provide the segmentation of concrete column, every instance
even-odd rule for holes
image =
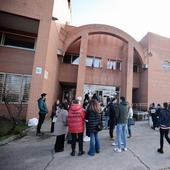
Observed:
[[[49,35],[50,25],[51,20],[41,20],[40,22],[38,34],[37,43],[34,59],[32,77],[31,86],[29,95],[29,99],[27,113],[27,120],[34,117],[38,117],[38,113],[37,100],[40,96],[41,92],[42,93],[47,91],[43,91],[44,75],[46,61],[47,55],[47,51]],[[36,68],[38,67],[41,69],[39,73],[38,74]],[[47,97],[48,99],[48,96]]]
[[[132,100],[133,84],[133,64],[134,48],[132,44],[130,43],[128,43],[128,53],[126,67],[127,68],[126,73],[126,96],[125,94],[126,100],[130,103],[128,104],[132,104]]]
[[[85,78],[86,66],[86,58],[87,54],[88,42],[88,34],[86,33],[82,35],[81,38],[80,53],[80,62],[78,68],[77,84],[76,95],[76,97],[80,96],[83,97],[84,85]]]

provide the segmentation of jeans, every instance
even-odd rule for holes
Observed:
[[[130,138],[132,135],[131,129],[131,125],[128,125],[128,134]]]
[[[166,139],[170,146],[170,138],[168,137],[169,129],[161,129],[160,127],[160,149],[163,151],[164,137],[164,135]]]
[[[93,132],[95,133],[90,133],[90,147],[88,153],[88,154],[93,156],[93,154],[94,156],[96,152],[100,152],[100,143],[98,137],[98,132]]]
[[[125,124],[117,124],[116,135],[117,133],[117,140],[118,148],[121,149],[121,142],[123,142],[123,145],[125,149],[127,147],[126,138],[127,138],[126,131],[127,125]],[[123,141],[121,141],[122,138]]]

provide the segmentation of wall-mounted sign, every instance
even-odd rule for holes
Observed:
[[[48,71],[45,70],[44,75],[44,79],[46,79],[47,81],[48,77]]]
[[[164,61],[164,63],[162,65],[163,70],[166,71],[170,71],[170,62],[168,61]]]
[[[36,74],[41,74],[42,72],[42,68],[40,67],[36,67]]]

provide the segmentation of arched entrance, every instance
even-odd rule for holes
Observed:
[[[123,48],[122,49],[122,55],[124,55],[124,59],[120,62],[122,62],[121,79],[121,95],[125,96],[130,103],[132,102],[133,81],[133,73],[134,53],[136,50],[139,55],[139,59],[141,64],[145,64],[145,59],[143,53],[143,49],[141,45],[139,43],[126,33],[117,28],[105,25],[93,24],[95,25],[87,25],[76,28],[75,28],[69,33],[65,42],[66,42],[64,46],[64,50],[66,53],[70,46],[78,41],[80,41],[79,50],[80,61],[79,62],[77,74],[77,82],[76,96],[82,96],[83,94],[83,87],[85,83],[87,71],[86,66],[86,59],[88,51],[89,40],[91,36],[98,35],[103,35],[107,36],[114,37],[120,40],[125,44]]]

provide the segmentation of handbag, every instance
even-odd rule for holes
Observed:
[[[135,125],[135,122],[133,118],[128,118],[128,125]]]

